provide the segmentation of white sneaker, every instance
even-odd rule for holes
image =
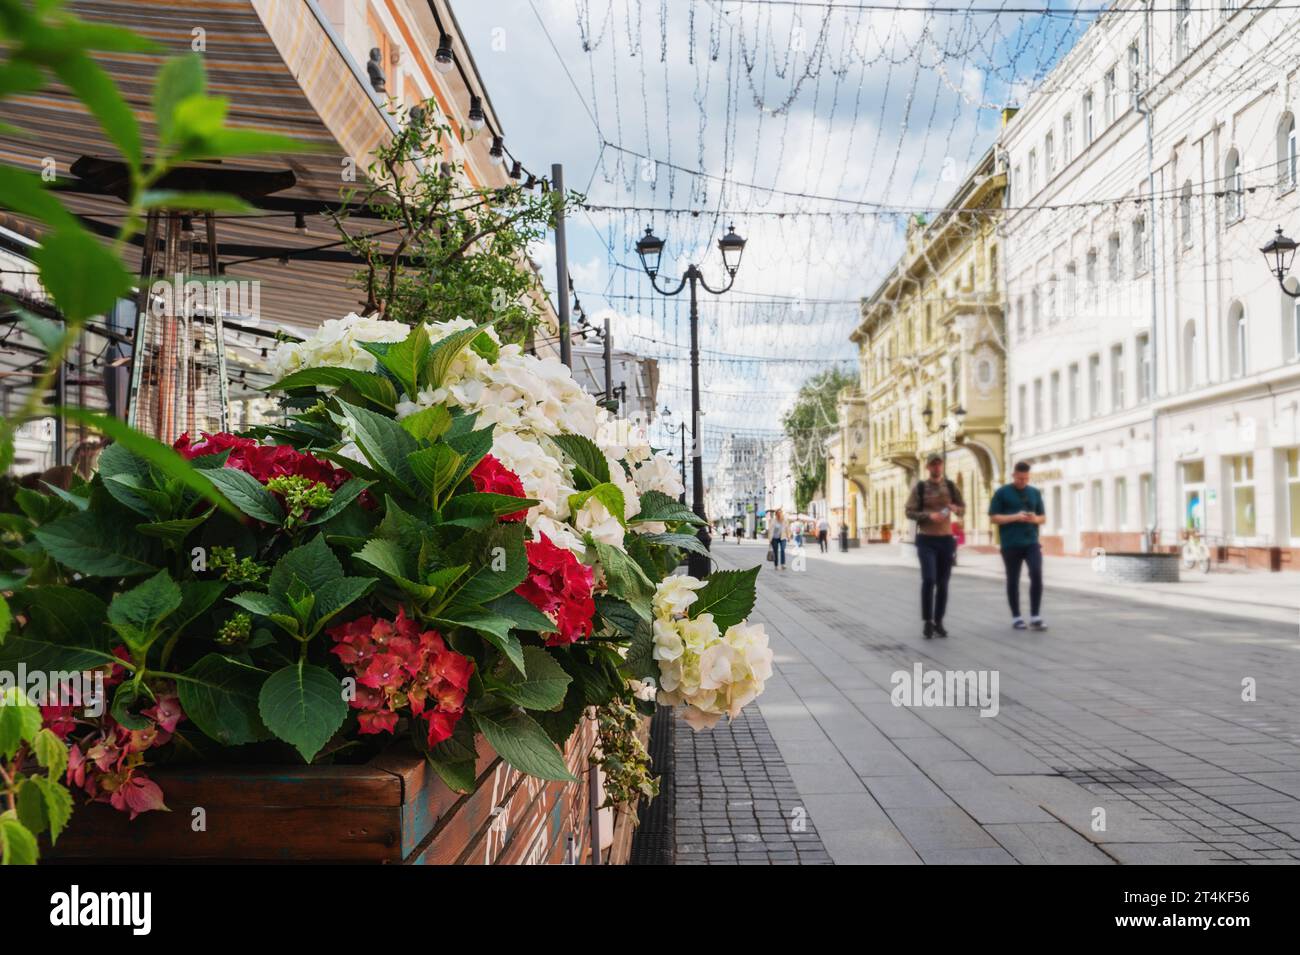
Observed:
[[[1012,625],[1015,630],[1023,630],[1027,628],[1025,622],[1022,617],[1013,618]]]
[[[1030,624],[1030,629],[1037,631],[1042,631],[1048,629],[1042,617],[1039,617],[1031,617]]]

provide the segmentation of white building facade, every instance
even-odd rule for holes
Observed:
[[[1010,342],[1009,459],[1030,461],[1047,506],[1044,547],[1066,553],[1176,546],[1191,530],[1223,548],[1222,556],[1255,566],[1300,570],[1300,308],[1279,287],[1259,250],[1278,228],[1300,233],[1295,116],[1300,112],[1300,16],[1267,3],[1194,5],[1182,0],[1148,12],[1132,0],[1123,0],[1090,28],[1008,124],[999,146],[1011,183],[1004,223],[1007,329]]]
[[[716,527],[728,521],[733,527],[737,521],[743,522],[748,534],[753,533],[765,503],[764,478],[765,445],[760,438],[729,433],[722,438],[706,491],[706,514]]]

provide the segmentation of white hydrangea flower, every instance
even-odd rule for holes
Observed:
[[[703,587],[705,582],[689,575],[679,574],[671,574],[657,585],[652,604],[655,617],[661,619],[670,619],[675,616],[685,614],[697,598],[695,591]]]
[[[702,613],[692,620],[685,615],[697,598],[696,591],[704,582],[679,574],[659,583],[654,599],[653,654],[660,673],[658,700],[666,705],[687,704],[684,716],[695,730],[713,726],[723,714],[734,719],[748,703],[762,693],[766,680],[771,677],[773,656],[765,630],[760,624],[739,623],[720,633],[711,613]]]
[[[404,323],[384,320],[352,313],[341,319],[327,319],[302,343],[282,343],[275,348],[269,358],[270,369],[279,378],[303,368],[316,367],[341,367],[364,371],[374,371],[377,366],[376,358],[362,347],[361,343],[400,342],[410,334],[410,327]]]
[[[583,503],[574,517],[574,524],[580,534],[590,534],[593,540],[624,550],[624,528],[616,516],[609,511],[605,504],[593,495]]]
[[[657,491],[674,498],[680,497],[684,490],[678,469],[665,454],[657,453],[650,456],[633,470],[633,481],[640,492]]]

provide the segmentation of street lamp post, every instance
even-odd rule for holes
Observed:
[[[686,436],[688,428],[683,420],[681,423],[675,426],[665,423],[664,427],[670,436],[677,436],[680,432],[681,440],[681,454],[680,465],[683,490],[680,496],[681,503],[685,503],[686,497],[685,489],[686,485]],[[661,416],[666,419],[670,419],[673,414],[666,404],[661,412]]]
[[[657,282],[660,260],[665,243],[648,228],[636,244],[636,249],[654,290],[665,296],[675,296],[689,285],[690,297],[690,330],[692,468],[692,509],[697,516],[706,521],[699,423],[700,413],[699,364],[699,325],[697,284],[713,295],[721,295],[733,287],[746,241],[736,234],[733,224],[718,244],[728,276],[727,284],[718,290],[709,286],[698,266],[691,263],[675,288],[661,288]],[[689,574],[698,578],[708,577],[711,559],[704,554],[690,553],[688,563]],[[710,543],[710,536],[705,523],[697,535],[706,549]]]
[[[947,434],[948,420],[942,421],[937,429],[932,426],[933,410],[929,400],[922,412],[922,416],[925,420],[928,434],[932,436],[938,433],[942,433],[942,454],[946,470]],[[960,421],[968,412],[959,404],[952,409],[952,417]]]
[[[1297,248],[1297,242],[1284,235],[1282,229],[1278,226],[1274,238],[1261,249],[1265,257],[1283,292],[1292,298],[1300,298],[1300,287],[1295,292],[1287,288],[1285,282],[1294,256]]]

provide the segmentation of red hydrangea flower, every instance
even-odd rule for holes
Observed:
[[[169,743],[179,723],[186,718],[175,692],[158,692],[154,705],[138,714],[149,721],[144,729],[128,730],[107,713],[94,718],[81,711],[84,707],[55,706],[42,709],[45,724],[68,741],[69,758],[65,778],[69,786],[80,789],[91,801],[108,803],[118,810],[128,812],[132,820],[143,811],[166,810],[161,789],[143,774],[146,751]],[[105,685],[121,680],[112,674],[125,671],[115,663]],[[124,648],[118,647],[112,652],[120,658],[129,659]]]
[[[350,707],[359,711],[359,730],[363,735],[394,731],[402,708],[427,722],[427,739],[430,746],[449,738],[462,714],[474,662],[448,648],[438,631],[423,630],[399,608],[396,620],[376,619],[367,615],[326,631],[336,644],[330,649],[356,677],[358,686]]]
[[[350,474],[346,471],[286,445],[262,445],[256,440],[225,433],[210,434],[202,431],[199,441],[192,440],[187,432],[179,437],[173,446],[186,460],[204,455],[231,451],[225,466],[245,471],[264,484],[275,477],[300,476],[322,483],[331,490],[335,490],[350,478]]]
[[[564,646],[591,635],[593,628],[592,620],[595,610],[593,595],[594,569],[581,563],[570,550],[556,546],[543,534],[538,540],[525,543],[529,563],[528,576],[514,591],[553,620],[559,632],[546,635],[546,644],[552,646]]]
[[[477,491],[523,498],[527,498],[522,482],[516,473],[507,468],[491,454],[486,454],[469,474]],[[501,520],[511,522],[524,520],[527,514],[526,509],[501,516]]]

